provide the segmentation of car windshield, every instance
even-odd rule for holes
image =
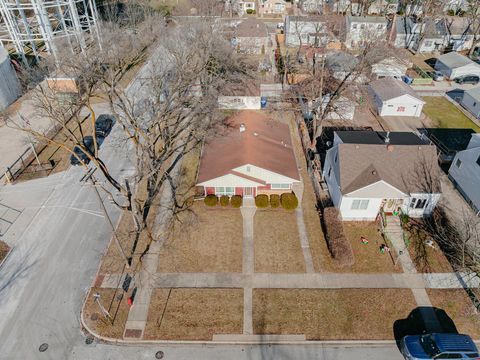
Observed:
[[[431,334],[428,335],[424,335],[420,337],[420,341],[425,353],[432,357],[436,355],[440,352],[434,341]]]

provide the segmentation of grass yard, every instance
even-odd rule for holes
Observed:
[[[263,210],[257,209],[254,220],[254,240],[255,272],[284,273],[294,273],[305,272],[305,265],[299,237],[295,212],[281,209],[277,210]]]
[[[176,225],[160,251],[158,272],[242,272],[242,251],[243,229],[242,217],[239,209],[215,207],[210,209],[201,201],[196,201],[192,207],[192,212],[181,214],[181,222]]]
[[[441,128],[470,128],[477,132],[480,132],[480,128],[466,116],[453,104],[443,97],[423,97],[423,99],[426,103],[423,108],[424,113],[431,119],[436,127]]]
[[[149,339],[176,340],[212,340],[213,334],[226,334],[241,333],[243,328],[243,289],[191,289],[180,288],[176,289],[155,289],[152,296],[145,332],[144,338]]]
[[[461,289],[426,289],[433,306],[444,310],[448,316],[452,319],[458,332],[468,334],[474,339],[480,339],[480,317],[467,294],[465,290]]]
[[[425,245],[424,241],[421,241],[420,239],[412,237],[408,250],[418,272],[431,273],[444,273],[453,271],[452,267],[448,260],[441,250],[437,244],[434,244],[434,248]]]
[[[335,271],[342,272],[373,273],[382,273],[403,272],[399,262],[395,265],[396,256],[395,251],[389,242],[387,244],[391,249],[390,253],[381,253],[379,249],[380,245],[386,243],[379,232],[378,225],[374,222],[344,222],[343,224],[346,237],[350,241],[355,259],[354,265],[350,267],[340,267]],[[368,244],[361,243],[361,236],[369,240]]]
[[[305,334],[308,340],[353,340],[376,339],[394,339],[393,326],[396,320],[406,318],[412,309],[417,306],[410,290],[404,289],[347,289],[335,290],[313,289],[253,289],[253,325],[255,334]]]
[[[92,287],[90,292],[85,302],[83,312],[84,319],[88,327],[95,332],[102,336],[113,338],[122,338],[129,311],[129,307],[125,296],[120,297],[123,292],[121,289],[115,290],[117,289],[98,288]],[[94,301],[93,294],[100,293],[100,297],[99,301],[109,313],[113,320],[113,322],[104,317],[99,305]]]

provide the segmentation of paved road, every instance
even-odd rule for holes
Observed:
[[[55,359],[67,359],[71,353],[74,345],[81,341],[79,315],[82,301],[96,271],[102,253],[109,239],[110,234],[107,223],[101,214],[97,199],[92,188],[79,182],[85,170],[75,167],[62,174],[12,186],[4,186],[0,192],[1,202],[16,208],[27,208],[5,235],[5,240],[14,246],[14,250],[0,271],[0,359],[35,359],[39,357],[38,346],[45,342],[49,344],[49,348],[42,358]],[[128,172],[127,160],[125,157],[118,159],[118,154],[127,151],[115,151],[116,147],[106,142],[103,150],[107,162],[113,163],[113,173],[118,174]],[[118,211],[108,203],[107,207],[115,222],[118,217]],[[116,152],[116,162],[111,161]]]

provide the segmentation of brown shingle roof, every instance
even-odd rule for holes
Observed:
[[[339,181],[340,187],[343,194],[347,194],[379,181],[383,180],[406,194],[413,193],[440,193],[440,185],[439,181],[440,171],[437,161],[437,153],[435,145],[397,145],[361,144],[347,144],[343,143],[338,145]]]
[[[250,18],[241,22],[237,27],[235,31],[235,36],[240,37],[268,37],[267,27],[264,23],[254,18]]]
[[[288,177],[299,180],[298,170],[291,142],[290,131],[288,125],[276,121],[259,112],[251,111],[241,111],[229,120],[229,128],[225,134],[214,138],[204,146],[200,166],[197,183],[201,183],[231,173],[233,169],[243,165],[250,164]],[[246,129],[243,133],[239,131],[240,124],[244,124]]]

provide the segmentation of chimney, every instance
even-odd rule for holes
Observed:
[[[388,144],[387,147],[387,151],[389,152],[393,152],[394,148],[394,145],[392,144]]]
[[[385,140],[385,143],[389,144],[390,142],[390,137],[389,139],[390,131],[387,131],[386,136],[384,142]]]
[[[245,132],[246,128],[245,124],[241,123],[243,124],[240,124],[239,131],[242,132],[240,133]]]

